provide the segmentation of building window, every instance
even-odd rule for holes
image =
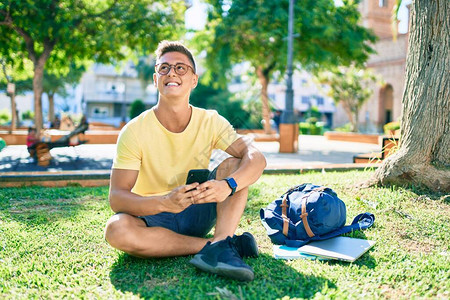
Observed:
[[[379,0],[379,7],[387,7],[387,0]]]
[[[324,105],[324,98],[322,97],[318,96],[316,97],[317,105]]]
[[[106,107],[94,107],[93,110],[93,117],[108,117],[109,111],[110,110]]]
[[[301,101],[303,104],[309,104],[310,102],[310,97],[308,96],[302,96]]]

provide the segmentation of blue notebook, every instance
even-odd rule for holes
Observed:
[[[318,259],[323,260],[329,260],[326,258],[319,258],[318,256],[301,253],[297,250],[300,248],[297,248],[289,247],[285,245],[273,245],[273,249],[274,257],[277,259],[284,259],[288,260],[293,259],[305,259],[314,260]]]
[[[321,259],[319,260],[333,259],[345,261],[349,262],[353,262],[370,249],[376,243],[374,241],[340,236],[320,241],[314,241],[308,244],[298,248],[293,248],[285,246],[275,245],[273,248],[275,258],[282,259],[296,259],[300,258],[305,259]]]

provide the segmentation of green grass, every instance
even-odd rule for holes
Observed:
[[[448,196],[410,189],[396,188],[379,188],[357,189],[354,184],[369,177],[372,172],[310,173],[298,175],[264,175],[250,190],[249,201],[237,233],[249,231],[254,234],[259,244],[261,254],[259,258],[245,261],[255,269],[255,281],[248,283],[240,283],[198,271],[188,263],[190,257],[163,259],[138,259],[114,250],[103,239],[104,224],[111,215],[107,200],[108,187],[94,188],[69,187],[65,188],[11,188],[0,190],[0,299],[41,298],[122,298],[131,299],[144,298],[167,299],[231,299],[352,298],[450,298],[450,213]],[[376,245],[353,264],[335,261],[275,260],[272,256],[272,246],[259,219],[259,210],[290,187],[306,181],[332,187],[345,202],[348,210],[347,224],[359,213],[369,211],[376,215],[375,225],[366,231],[353,233],[351,236],[376,240]]]

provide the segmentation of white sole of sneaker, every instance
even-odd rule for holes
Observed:
[[[252,281],[254,278],[254,273],[250,269],[244,268],[235,267],[221,263],[219,263],[215,268],[206,263],[201,259],[201,255],[196,254],[189,262],[201,270],[222,276],[242,281]]]

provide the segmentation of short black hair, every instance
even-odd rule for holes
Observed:
[[[155,54],[158,61],[164,54],[165,54],[169,52],[178,52],[183,54],[187,56],[193,65],[193,69],[195,74],[196,72],[196,66],[194,58],[190,50],[184,45],[181,42],[177,41],[173,41],[163,40],[158,44],[158,48],[156,49]]]

